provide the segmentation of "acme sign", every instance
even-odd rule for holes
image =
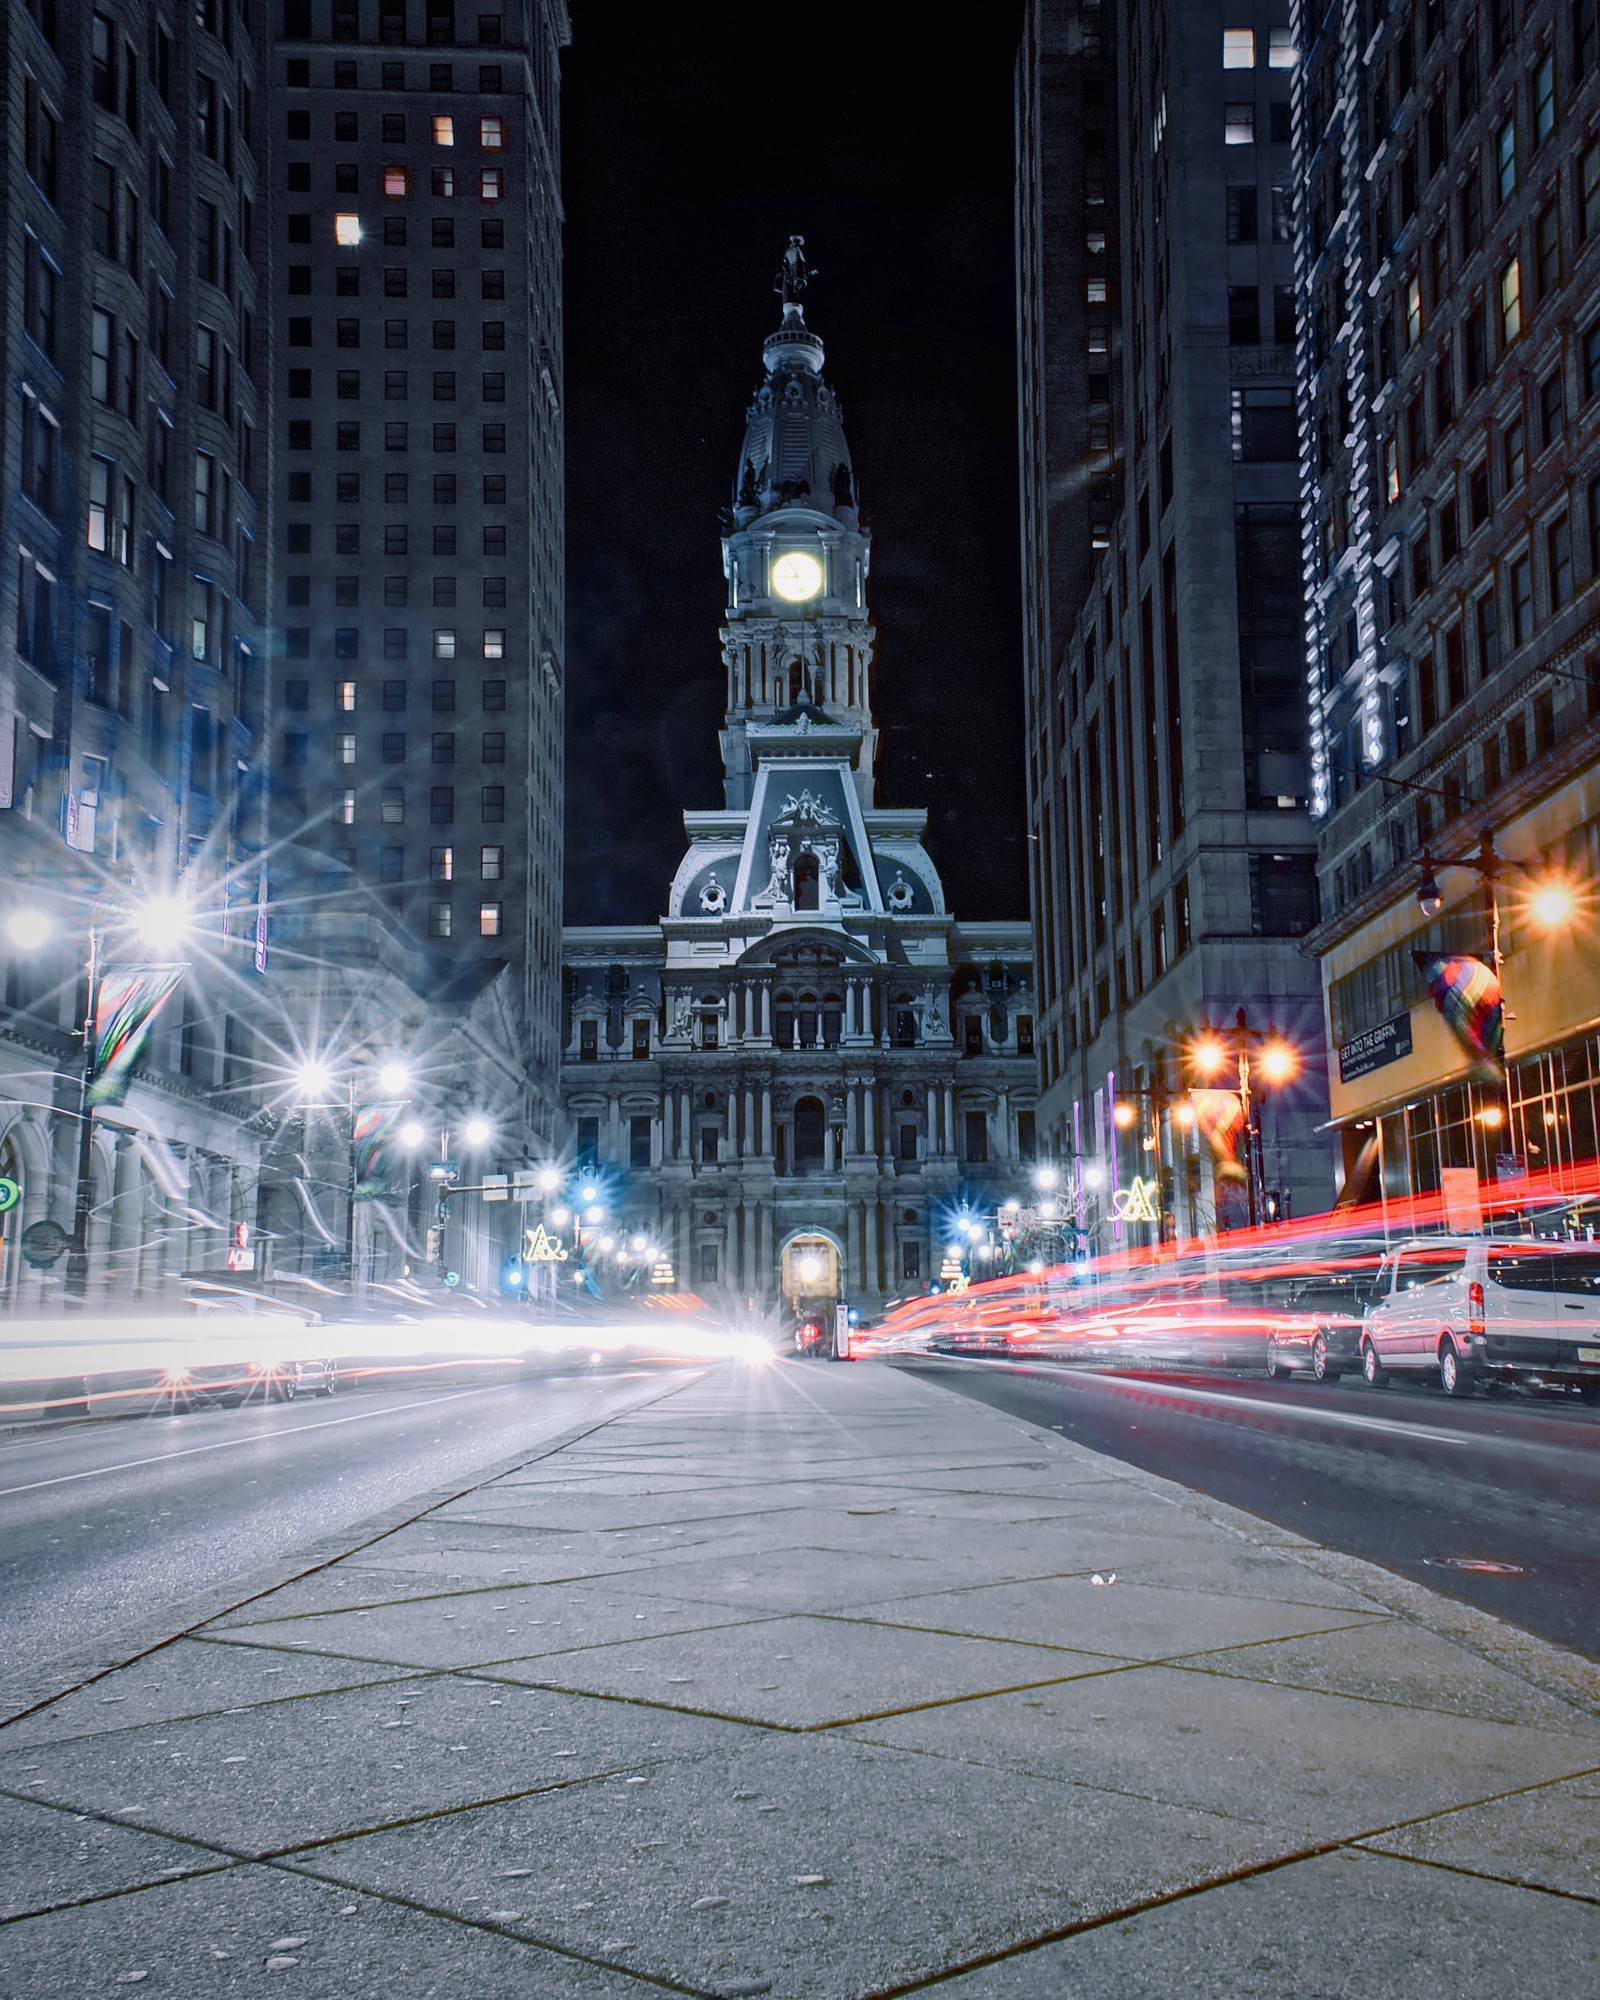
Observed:
[[[1157,1205],[1158,1185],[1155,1180],[1136,1175],[1128,1187],[1114,1190],[1112,1196],[1113,1212],[1117,1220],[1125,1222],[1156,1222],[1160,1219]]]

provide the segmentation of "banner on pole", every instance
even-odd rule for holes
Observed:
[[[1239,1093],[1229,1090],[1194,1088],[1189,1093],[1198,1125],[1212,1151],[1216,1178],[1226,1181],[1245,1182],[1248,1172],[1239,1159],[1240,1142],[1244,1134],[1244,1107]]]
[[[116,1105],[124,1101],[136,1063],[145,1046],[153,1020],[188,968],[186,963],[109,970],[100,977],[95,1016],[95,1074],[88,1093],[90,1105]]]
[[[385,1198],[391,1191],[386,1153],[388,1143],[404,1109],[404,1100],[365,1105],[356,1112],[353,1125],[354,1167],[354,1196],[356,1200],[377,1200]]]

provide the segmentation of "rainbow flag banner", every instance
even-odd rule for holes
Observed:
[[[154,1017],[181,980],[187,963],[109,970],[100,976],[95,1011],[95,1074],[88,1093],[90,1105],[120,1104],[126,1096],[134,1067],[145,1046]]]
[[[1244,1133],[1244,1110],[1239,1093],[1227,1090],[1194,1088],[1189,1091],[1189,1099],[1195,1110],[1197,1123],[1213,1152],[1215,1176],[1220,1180],[1242,1182],[1247,1179],[1247,1170],[1238,1157],[1241,1138]]]
[[[1436,1007],[1458,1040],[1477,1063],[1501,1074],[1505,1065],[1502,994],[1499,976],[1483,959],[1468,955],[1445,956],[1418,950],[1413,952],[1414,961],[1430,987]]]
[[[404,1109],[404,1100],[363,1106],[356,1114],[353,1127],[355,1162],[354,1194],[357,1200],[381,1200],[391,1191],[383,1153]]]

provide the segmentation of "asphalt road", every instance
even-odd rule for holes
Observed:
[[[3,1669],[20,1677],[233,1580],[241,1580],[416,1497],[462,1484],[576,1426],[602,1419],[663,1389],[683,1371],[615,1369],[554,1373],[489,1384],[438,1382],[236,1409],[70,1424],[0,1436],[0,1600],[4,1605]]]
[[[1295,1530],[1308,1538],[1379,1563],[1579,1651],[1600,1659],[1600,1416],[1579,1406],[1510,1395],[1457,1403],[1421,1386],[1363,1387],[1175,1374],[1123,1375],[1004,1362],[919,1360],[899,1364],[945,1386]]]

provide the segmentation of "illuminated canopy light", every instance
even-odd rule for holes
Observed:
[[[1195,1042],[1190,1051],[1191,1061],[1196,1072],[1203,1077],[1216,1076],[1228,1062],[1228,1052],[1219,1038],[1207,1034]]]
[[[1480,1109],[1476,1115],[1477,1121],[1487,1129],[1493,1130],[1501,1127],[1504,1122],[1504,1112],[1498,1104],[1489,1104]]]
[[[1119,1100],[1115,1105],[1113,1111],[1114,1124],[1120,1129],[1127,1130],[1135,1123],[1137,1115],[1134,1105],[1126,1100]]]
[[[315,1099],[326,1095],[333,1088],[333,1073],[326,1063],[316,1060],[309,1060],[297,1066],[295,1073],[295,1083],[307,1099]]]
[[[1550,879],[1538,885],[1530,898],[1529,907],[1531,915],[1542,928],[1549,930],[1559,929],[1571,920],[1575,909],[1575,897],[1569,885],[1557,879]]]
[[[192,921],[190,907],[186,899],[177,895],[165,894],[148,897],[134,907],[129,916],[130,925],[142,944],[153,950],[173,950],[181,947],[189,936]]]
[[[29,909],[17,912],[10,917],[7,923],[7,932],[12,942],[21,950],[28,951],[39,949],[51,936],[53,927],[49,918],[44,912]]]
[[[823,586],[823,569],[817,558],[807,552],[795,550],[784,553],[774,560],[771,571],[771,583],[774,593],[788,602],[804,602],[816,596]]]
[[[822,1275],[822,1264],[820,1258],[813,1254],[808,1253],[800,1259],[798,1267],[801,1278],[808,1282],[814,1281]]]

